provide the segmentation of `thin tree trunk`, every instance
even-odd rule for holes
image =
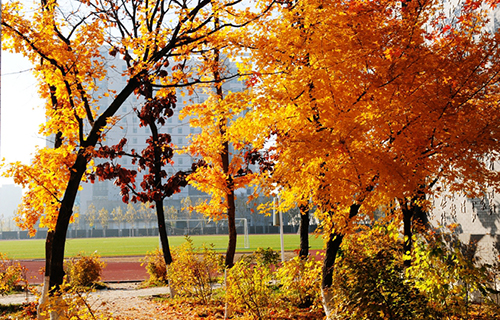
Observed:
[[[237,235],[235,221],[235,205],[234,186],[232,177],[229,174],[229,165],[230,161],[229,156],[229,143],[226,139],[223,144],[223,149],[221,156],[222,165],[224,174],[228,177],[226,182],[228,192],[226,193],[228,224],[229,239],[227,251],[226,250],[225,264],[227,268],[231,268],[234,263],[234,259],[237,242]],[[214,60],[213,74],[216,85],[216,93],[219,100],[223,100],[224,97],[222,89],[221,77],[219,72],[220,58],[219,49],[214,49]],[[224,136],[226,132],[227,123],[227,119],[221,119],[219,123],[219,130],[221,135]],[[216,27],[218,27],[219,22],[216,18],[215,23]]]
[[[412,248],[412,234],[413,236],[412,229],[413,211],[410,206],[406,203],[401,207],[403,215],[403,230],[404,242],[403,247],[404,261],[403,259],[404,267],[406,268],[411,266],[411,257],[410,259]]]
[[[325,256],[323,263],[322,270],[322,286],[321,284],[322,292],[323,304],[325,312],[327,319],[331,319],[331,311],[332,313],[331,303],[333,296],[331,289],[333,282],[333,276],[336,258],[344,237],[342,233],[334,231],[330,234],[327,244]],[[350,206],[349,219],[350,219],[357,215],[359,211],[360,204],[354,204]]]
[[[421,188],[417,191],[415,196],[409,199],[399,199],[401,209],[403,216],[403,225],[404,243],[403,247],[404,257],[404,267],[406,268],[411,266],[411,256],[413,245],[413,234],[422,228],[426,229],[429,227],[429,223],[427,213],[420,204],[425,200],[425,194]]]
[[[228,247],[226,253],[225,263],[226,267],[230,268],[233,266],[234,262],[235,251],[237,243],[237,233],[235,223],[235,213],[234,196],[234,192],[231,188],[231,191],[227,194],[228,204],[228,209],[227,213],[228,217],[228,228],[229,238]]]
[[[309,226],[310,222],[309,209],[307,205],[299,205],[301,219],[300,222],[300,228],[299,232],[300,234],[300,248],[299,257],[302,259],[307,259],[307,258],[309,254]]]
[[[52,230],[48,230],[46,238],[45,247],[45,266],[44,281],[42,290],[42,294],[40,297],[37,308],[37,319],[41,320],[44,318],[40,315],[44,309],[48,299],[50,273],[51,257],[51,253],[53,241],[53,237],[54,231]]]
[[[73,207],[76,197],[81,179],[86,169],[87,159],[84,151],[81,148],[71,172],[70,179],[62,200],[53,236],[53,244],[51,250],[51,259],[49,271],[49,277],[50,293],[58,290],[63,281],[65,273],[64,272],[63,266],[66,238],[68,228],[70,219],[73,212]]]
[[[167,266],[171,264],[173,261],[171,254],[171,252],[169,246],[169,242],[166,230],[166,228],[164,212],[162,204],[162,201],[156,201],[156,209],[158,221],[158,228],[163,254],[164,259]]]
[[[141,73],[130,79],[126,86],[103,113],[94,123],[89,134],[85,140],[80,141],[81,144],[74,164],[70,169],[70,177],[61,204],[53,236],[53,243],[51,251],[51,259],[49,275],[50,294],[58,290],[63,281],[64,273],[63,266],[66,236],[76,197],[81,180],[86,170],[89,156],[87,148],[95,147],[101,135],[101,131],[107,124],[109,117],[113,116],[119,108],[139,84],[138,78],[142,76]]]

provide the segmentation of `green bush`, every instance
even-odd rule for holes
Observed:
[[[261,248],[257,248],[252,257],[258,263],[262,265],[268,266],[275,265],[280,261],[280,255],[275,251],[272,248],[268,247],[267,249]]]
[[[70,287],[79,288],[88,288],[98,286],[101,279],[102,271],[106,264],[100,260],[100,256],[98,254],[94,253],[90,255],[80,252],[76,257],[73,257],[66,261],[65,265],[66,281]]]

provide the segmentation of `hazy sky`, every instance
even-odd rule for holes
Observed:
[[[45,146],[45,141],[38,133],[39,125],[44,121],[43,102],[39,99],[35,80],[30,70],[31,66],[28,60],[24,58],[20,55],[12,54],[2,51],[1,64],[1,145],[0,158],[4,158],[8,162],[20,161],[24,163],[29,163],[32,154],[34,153],[36,145]],[[0,178],[0,185],[14,183],[10,180]]]

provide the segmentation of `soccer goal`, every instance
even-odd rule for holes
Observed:
[[[209,219],[174,219],[170,220],[166,220],[169,235],[203,235],[224,234],[228,234],[228,219],[213,220]],[[235,218],[237,233],[244,235],[244,248],[250,248],[249,242],[248,223],[246,218]]]

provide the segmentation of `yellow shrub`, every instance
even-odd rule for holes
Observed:
[[[155,250],[147,253],[146,257],[141,260],[141,265],[146,266],[146,270],[150,278],[147,282],[147,285],[162,285],[167,284],[168,281],[166,264],[164,259],[162,250],[158,248]]]
[[[214,251],[213,246],[209,246],[203,245],[202,249],[194,249],[191,238],[187,237],[185,242],[180,246],[173,250],[173,263],[169,264],[168,277],[171,286],[175,291],[177,295],[188,297],[193,297],[201,302],[206,303],[212,298],[213,292],[213,285],[221,271],[222,261],[222,256]]]
[[[106,264],[100,260],[100,256],[98,254],[94,253],[90,255],[85,255],[84,253],[80,253],[75,257],[71,258],[67,261],[65,265],[67,281],[70,287],[76,287],[83,288],[92,287],[96,285],[100,280],[102,271]]]
[[[93,303],[91,304],[88,299],[91,291],[86,290],[85,292],[80,291],[81,287],[76,287],[64,282],[58,291],[48,298],[44,305],[40,310],[40,316],[43,318],[53,317],[57,314],[60,319],[91,320],[95,320],[99,319],[104,320],[109,320],[113,319],[112,315],[107,312],[97,310],[98,304]]]
[[[8,294],[15,291],[20,291],[27,286],[26,273],[26,269],[18,263],[8,259],[6,255],[0,253],[0,294],[3,295]]]
[[[272,272],[269,264],[261,263],[253,263],[255,256],[248,256],[241,259],[230,269],[227,272],[226,299],[233,310],[245,313],[250,317],[254,319],[264,319],[268,318],[274,309],[276,301],[274,291]]]
[[[308,307],[310,306],[321,307],[321,274],[322,262],[314,259],[315,258],[310,256],[305,260],[300,259],[300,257],[296,257],[283,263],[282,267],[278,269],[277,276],[280,286],[280,294],[283,299],[290,301],[292,305],[300,307]]]

